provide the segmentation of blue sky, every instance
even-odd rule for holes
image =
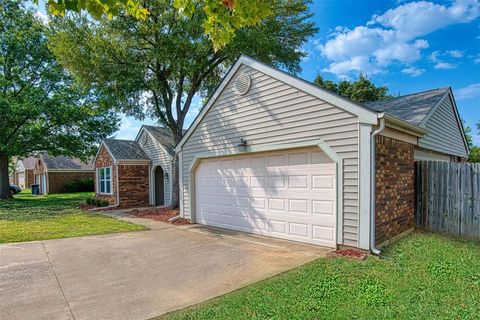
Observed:
[[[326,78],[337,81],[346,78],[353,79],[362,71],[377,84],[387,86],[392,94],[406,94],[436,88],[449,86],[453,88],[460,115],[473,130],[475,143],[480,145],[480,138],[474,124],[480,121],[480,0],[425,1],[377,0],[315,0],[311,6],[311,10],[315,15],[313,19],[320,30],[303,48],[309,55],[301,62],[303,69],[299,76],[311,82],[318,72]],[[124,117],[120,129],[116,134],[116,138],[133,139],[142,123],[155,124],[151,119],[140,122],[132,118]],[[186,122],[186,126],[190,125],[201,106],[199,98],[194,104]]]

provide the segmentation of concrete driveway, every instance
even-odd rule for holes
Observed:
[[[155,230],[149,231],[0,245],[0,319],[78,319],[146,319],[204,301],[301,265],[324,255],[330,249],[247,234],[199,226],[177,227],[161,223],[154,223]]]

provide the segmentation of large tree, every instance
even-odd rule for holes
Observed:
[[[151,0],[146,5],[150,15],[144,20],[134,19],[124,14],[110,20],[93,21],[83,18],[57,20],[55,24],[56,34],[51,39],[51,47],[63,65],[67,67],[81,84],[90,87],[116,101],[113,105],[116,109],[139,118],[148,115],[158,119],[159,123],[172,130],[176,143],[182,138],[185,119],[195,96],[207,97],[220,82],[227,69],[241,53],[255,57],[265,62],[285,69],[293,73],[300,71],[299,63],[305,54],[301,49],[302,44],[317,30],[309,19],[308,0],[285,0],[277,1],[270,16],[257,26],[239,29],[231,42],[217,51],[203,31],[203,25],[208,18],[200,2],[190,16],[180,15],[172,6],[172,1],[160,0]],[[173,177],[174,185],[173,204],[178,206],[178,166],[176,162]]]
[[[352,81],[347,80],[343,80],[337,83],[330,80],[325,80],[319,73],[313,83],[325,89],[330,90],[340,95],[360,103],[386,99],[391,97],[388,93],[388,88],[384,86],[377,86],[369,79],[365,75],[361,73],[356,80]]]
[[[35,152],[46,152],[57,155],[85,157],[90,154],[99,140],[116,130],[118,119],[115,114],[103,107],[92,93],[80,91],[75,85],[73,80],[57,62],[47,45],[46,28],[41,21],[36,18],[33,11],[24,9],[19,0],[0,0],[0,148],[0,199],[11,199],[9,188],[8,170],[12,158],[27,156]]]
[[[203,23],[204,32],[209,36],[215,48],[221,48],[231,41],[237,30],[243,27],[256,25],[272,13],[272,7],[275,0],[174,0],[172,4],[178,12],[178,14],[184,14],[189,17],[197,13],[197,8],[201,6],[207,18]],[[93,17],[98,19],[106,16],[109,18],[119,15],[121,11],[125,12],[134,18],[145,19],[149,13],[147,1],[133,0],[49,0],[46,5],[50,13],[57,15],[64,16],[67,11],[79,12],[86,11]],[[33,0],[37,3],[40,0]]]

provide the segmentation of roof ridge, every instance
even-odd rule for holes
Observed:
[[[409,96],[418,95],[434,91],[447,90],[451,87],[441,87],[439,88],[435,88],[417,92],[415,92],[408,94],[395,97],[389,98],[386,99],[373,101],[365,102],[365,104],[381,102],[390,101],[395,99],[404,98]]]
[[[134,140],[123,139],[109,138],[105,138],[104,141],[108,140],[113,141],[111,140],[116,141],[122,141],[129,142],[133,142],[138,143]]]

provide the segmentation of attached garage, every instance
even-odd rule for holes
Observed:
[[[285,152],[269,152],[240,156],[224,157],[200,160],[195,172],[195,191],[197,223],[311,243],[335,247],[336,227],[336,164],[318,148],[295,149]]]
[[[435,90],[425,93],[396,98],[371,106],[356,103],[246,56],[242,56],[234,64],[175,149],[179,157],[180,195],[180,214],[195,223],[332,247],[354,247],[377,252],[375,245],[407,232],[413,228],[414,184],[414,156],[424,136],[433,131],[420,122],[428,116],[444,110],[437,108],[443,98],[453,97],[450,89]],[[452,103],[452,124],[458,132],[455,147],[463,153],[453,150],[446,153],[460,158],[467,154],[462,136],[463,129],[457,120],[456,106]],[[422,108],[411,108],[420,104]]]

